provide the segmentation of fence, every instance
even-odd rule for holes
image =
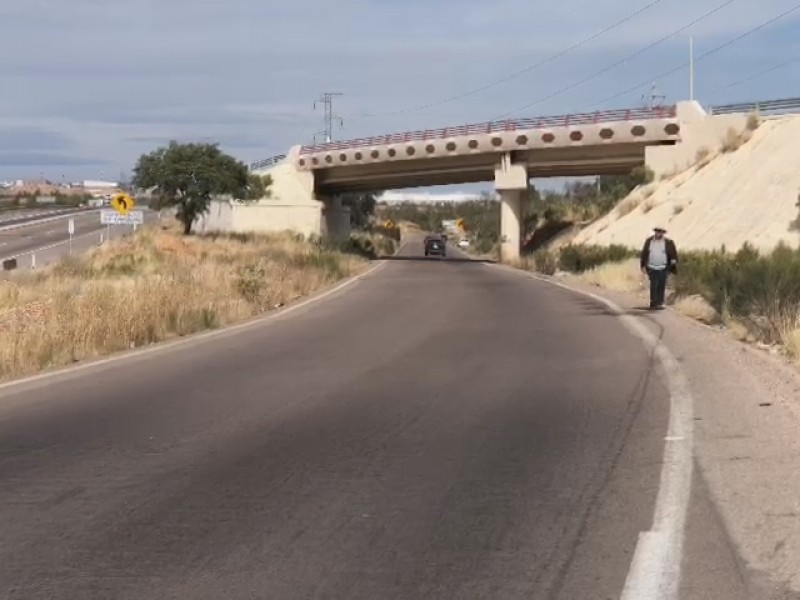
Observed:
[[[800,112],[800,98],[789,98],[785,99],[774,100],[712,106],[709,110],[710,114],[760,113],[759,114],[783,112]]]
[[[513,120],[496,121],[430,130],[423,130],[357,139],[302,147],[301,154],[309,154],[318,152],[413,141],[438,139],[456,136],[542,128],[547,127],[566,127],[572,125],[582,125],[622,121],[673,118],[677,115],[675,105],[649,108],[636,108],[542,117]]]
[[[256,170],[276,164],[282,161],[286,158],[286,154],[277,155],[254,162],[249,165],[249,169],[252,171]]]

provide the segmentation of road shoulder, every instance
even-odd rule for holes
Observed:
[[[800,373],[778,357],[736,341],[725,331],[706,326],[670,310],[656,313],[644,310],[641,298],[592,286],[570,276],[541,279],[554,281],[579,291],[589,292],[609,299],[658,333],[678,360],[689,382],[695,401],[695,458],[728,534],[746,564],[748,577],[758,580],[761,590],[767,577],[778,584],[769,584],[771,598],[787,598],[786,592],[778,590],[783,584],[800,593],[800,471],[797,467],[800,455]]]

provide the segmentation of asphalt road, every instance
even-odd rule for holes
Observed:
[[[19,209],[0,211],[0,229],[11,226],[70,213],[71,214],[78,214],[82,212],[86,212],[92,209],[52,206],[32,209]]]
[[[36,222],[5,230],[0,229],[0,259],[16,257],[21,269],[30,267],[31,253],[37,252],[36,266],[40,266],[67,254],[69,250],[69,241],[68,223],[70,218],[74,219],[75,229],[73,244],[73,252],[82,252],[99,243],[101,233],[106,236],[106,226],[100,224],[100,210],[92,210],[87,212],[62,217],[55,219],[49,218],[40,223]],[[111,238],[133,231],[131,226],[112,226]],[[145,210],[145,222],[156,219],[156,213]]]
[[[651,527],[669,406],[666,389],[644,348],[604,308],[571,293],[478,262],[416,258],[417,245],[360,281],[324,300],[250,327],[0,392],[0,597],[10,599],[169,599],[388,599],[398,598],[619,599],[639,532]],[[692,511],[687,569],[695,581],[684,586],[684,598],[714,598],[714,588],[738,600],[724,536],[703,493]]]

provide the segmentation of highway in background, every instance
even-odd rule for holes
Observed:
[[[45,218],[39,221],[5,229],[0,228],[0,259],[17,258],[18,269],[31,268],[32,254],[36,253],[36,267],[41,266],[69,253],[69,239],[68,224],[70,219],[74,220],[74,235],[72,251],[76,253],[84,251],[100,243],[101,239],[107,239],[110,230],[111,238],[131,233],[133,228],[129,226],[112,226],[109,231],[106,226],[100,223],[100,210],[92,210],[72,215],[63,215],[56,218]],[[145,222],[152,222],[157,219],[157,214],[144,208]]]
[[[446,260],[420,258],[421,242],[349,287],[273,320],[0,391],[0,597],[11,599],[273,598],[278,599],[618,599],[641,531],[651,528],[671,402],[653,358],[606,308],[590,300],[506,270],[465,260],[456,252]],[[697,486],[693,496],[681,599],[746,600],[737,561],[707,495]]]

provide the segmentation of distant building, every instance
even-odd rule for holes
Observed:
[[[114,194],[120,191],[118,183],[98,180],[86,180],[82,182],[81,186],[84,192],[91,195],[96,198],[101,197],[110,197]]]

